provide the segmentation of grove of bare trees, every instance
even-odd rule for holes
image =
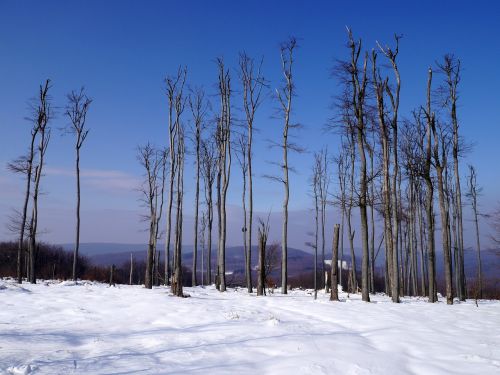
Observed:
[[[471,204],[475,234],[474,249],[477,253],[477,275],[470,281],[466,276],[464,233],[464,203],[462,197],[462,160],[469,149],[461,134],[460,105],[461,61],[450,53],[421,71],[422,93],[412,104],[413,110],[404,115],[400,107],[404,78],[400,70],[400,54],[404,53],[402,36],[395,34],[391,45],[376,42],[368,47],[347,28],[346,48],[333,66],[334,97],[332,118],[325,128],[331,137],[305,150],[292,140],[292,132],[300,127],[295,118],[297,95],[296,61],[297,39],[292,37],[281,44],[274,60],[281,76],[274,93],[268,91],[270,84],[264,77],[264,59],[255,60],[242,52],[235,72],[240,80],[233,82],[233,70],[222,57],[216,59],[213,79],[216,89],[210,92],[188,82],[187,68],[182,66],[165,80],[167,133],[158,146],[148,143],[137,148],[137,157],[143,173],[143,183],[139,188],[148,235],[145,271],[141,270],[145,288],[161,284],[170,285],[173,295],[183,297],[186,246],[184,236],[186,190],[194,193],[193,253],[190,278],[190,286],[213,284],[223,293],[229,286],[227,263],[229,205],[234,178],[241,178],[242,231],[242,282],[249,293],[265,294],[266,283],[275,278],[275,259],[280,258],[279,282],[282,294],[288,294],[288,237],[292,174],[295,170],[291,153],[307,151],[314,159],[309,173],[298,171],[297,180],[311,174],[314,215],[314,239],[310,244],[314,254],[312,281],[315,299],[319,289],[325,288],[333,302],[339,300],[338,286],[346,287],[349,293],[360,293],[363,301],[370,302],[370,293],[383,290],[397,304],[403,295],[427,296],[430,303],[438,301],[438,290],[445,296],[447,305],[470,297],[470,286],[482,297],[483,283],[480,232],[480,219],[484,216],[479,207],[480,190],[475,167],[468,168],[466,197]],[[21,210],[12,217],[11,227],[17,238],[16,274],[18,283],[25,277],[35,284],[39,226],[39,201],[53,115],[48,79],[32,103],[31,130],[26,154],[8,164],[10,170],[21,175],[25,185]],[[70,123],[65,129],[75,135],[76,169],[76,234],[71,278],[76,281],[80,277],[78,270],[80,238],[80,152],[89,132],[85,121],[92,101],[83,89],[69,93],[64,113]],[[254,179],[256,175],[276,181],[283,187],[281,241],[273,246],[268,257],[269,221],[254,223]],[[267,174],[261,164],[253,165],[255,133],[259,125],[257,114],[265,101],[277,108],[272,124],[279,129],[279,137],[269,142],[280,151],[270,163],[280,168],[276,174]],[[193,182],[185,177],[186,161],[194,160]],[[499,213],[490,215],[493,228],[500,231]],[[131,254],[129,284],[138,272]],[[232,173],[233,157],[237,158],[241,173]],[[163,267],[158,243],[165,240]],[[258,249],[258,264],[253,260],[254,246]],[[438,257],[442,258],[442,273],[437,268]],[[217,233],[216,246],[213,240],[214,225]],[[328,239],[328,228],[333,228],[332,238]]]

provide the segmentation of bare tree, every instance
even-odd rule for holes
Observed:
[[[491,215],[489,215],[490,220],[490,224],[493,229],[495,233],[491,235],[491,239],[496,245],[500,244],[500,205],[498,205],[496,209]]]
[[[255,116],[256,112],[262,101],[262,90],[265,85],[265,81],[261,72],[262,62],[256,67],[253,59],[244,53],[240,54],[240,78],[243,88],[243,104],[245,112],[247,125],[247,160],[248,166],[247,170],[248,178],[248,223],[246,223],[246,213],[245,216],[245,224],[246,242],[247,252],[245,268],[246,270],[246,280],[248,292],[252,292],[251,262],[252,240],[253,218],[253,192],[252,159],[252,145]]]
[[[175,76],[168,76],[165,80],[168,103],[168,126],[169,148],[170,161],[169,176],[169,192],[167,212],[167,223],[165,249],[165,284],[168,285],[170,281],[170,275],[171,271],[170,264],[170,250],[171,238],[172,216],[172,208],[174,193],[174,187],[176,172],[176,148],[177,124],[181,114],[176,112],[176,108],[181,104],[184,105],[183,91],[187,73],[187,69],[180,66]]]
[[[314,251],[313,277],[314,295],[314,299],[317,299],[317,269],[318,247],[318,235],[320,203],[320,186],[321,184],[320,177],[322,173],[322,155],[315,153],[314,156],[314,164],[312,170],[311,183],[313,190],[314,207],[315,219],[314,244],[310,244]]]
[[[76,281],[78,277],[77,271],[78,263],[78,258],[80,238],[80,204],[81,200],[80,177],[80,150],[88,134],[89,130],[85,127],[87,114],[89,108],[92,101],[85,93],[83,86],[79,91],[73,91],[67,95],[68,104],[67,104],[65,112],[71,123],[66,130],[75,135],[76,169],[77,194],[76,213],[76,235],[74,252],[73,257],[73,267],[72,276],[74,281]]]
[[[459,282],[458,294],[460,301],[465,301],[466,297],[466,283],[464,267],[463,223],[462,203],[459,167],[459,157],[463,150],[461,146],[459,132],[459,125],[457,113],[458,87],[461,77],[461,61],[450,54],[444,56],[444,62],[438,65],[439,69],[445,74],[445,86],[441,90],[446,93],[445,96],[444,105],[449,107],[452,129],[452,146],[453,168],[455,182],[456,196],[456,200],[458,235],[458,265],[457,269]]]
[[[434,226],[433,191],[433,183],[431,174],[431,170],[433,143],[433,135],[435,127],[435,114],[432,110],[431,106],[432,68],[429,68],[428,72],[427,93],[427,103],[426,108],[422,108],[424,113],[426,122],[425,159],[422,175],[426,185],[426,212],[428,263],[428,287],[429,303],[437,302],[436,276],[435,273],[435,249]]]
[[[206,260],[205,253],[205,236],[207,225],[207,212],[202,212],[202,215],[200,221],[200,234],[199,232],[201,251],[201,285],[203,286],[205,283],[205,258]]]
[[[52,109],[48,92],[50,88],[50,80],[46,80],[45,84],[40,86],[39,95],[33,105],[33,121],[38,130],[37,130],[39,141],[37,153],[38,155],[38,163],[35,167],[34,175],[32,201],[32,208],[31,221],[29,227],[30,231],[29,236],[29,243],[28,250],[29,254],[28,281],[33,284],[36,284],[35,264],[37,245],[36,237],[38,232],[38,200],[40,192],[40,184],[44,163],[45,154],[50,140],[50,129],[48,125],[52,117]]]
[[[389,84],[389,78],[382,79],[380,72],[376,65],[377,53],[372,51],[373,79],[376,94],[380,135],[382,150],[383,173],[384,231],[387,255],[390,259],[388,263],[390,268],[389,276],[391,285],[391,294],[393,302],[399,302],[400,284],[399,279],[398,242],[400,230],[399,225],[400,220],[397,185],[400,180],[398,156],[398,121],[401,80],[397,60],[400,36],[394,35],[396,45],[394,49],[387,46],[383,47],[377,42],[379,49],[391,63],[395,79],[395,85],[393,89]],[[390,112],[385,103],[385,96],[389,98]],[[391,182],[390,177],[391,154],[393,171]],[[392,139],[392,153],[389,147]]]
[[[338,286],[339,282],[338,273],[338,255],[339,233],[339,224],[334,224],[334,230],[332,248],[331,276],[330,297],[330,301],[339,301],[338,294]]]
[[[347,142],[344,143],[343,147],[345,147],[346,159],[349,162],[345,182],[348,183],[349,189],[349,194],[347,198],[346,207],[347,231],[350,249],[351,265],[348,282],[348,284],[352,293],[356,293],[358,288],[357,276],[356,257],[354,249],[354,240],[355,232],[352,228],[352,208],[354,207],[355,183],[355,163],[356,155],[354,135],[352,125],[350,122],[348,130],[350,133],[347,134]]]
[[[176,162],[175,160],[176,170],[176,174],[175,178],[176,182],[176,220],[175,227],[174,250],[173,275],[171,289],[172,293],[176,296],[180,297],[184,296],[183,290],[182,255],[183,212],[184,186],[184,173],[185,151],[185,135],[184,126],[181,120],[181,116],[184,110],[186,101],[181,90],[176,97],[175,106],[175,129],[177,144],[175,150]]]
[[[288,248],[288,215],[289,195],[290,191],[289,184],[289,175],[288,154],[289,150],[298,150],[297,146],[292,144],[289,140],[289,130],[298,126],[291,123],[290,118],[292,110],[292,99],[295,94],[295,87],[293,77],[294,52],[297,47],[297,41],[293,36],[289,40],[281,44],[280,48],[281,64],[282,71],[284,78],[284,83],[281,88],[276,89],[276,93],[279,103],[284,122],[283,129],[283,141],[282,145],[283,153],[283,177],[281,181],[284,187],[283,213],[282,236],[281,288],[283,294],[287,294],[287,288],[288,272],[287,268]]]
[[[219,283],[219,290],[222,292],[226,291],[225,264],[226,241],[227,231],[226,203],[230,177],[232,156],[231,149],[231,127],[232,123],[231,110],[231,82],[229,70],[226,70],[223,59],[219,58],[217,61],[219,72],[219,80],[218,85],[221,104],[220,107],[220,114],[217,120],[218,172],[221,177],[218,192],[220,196],[218,200],[220,216],[219,225],[218,267]]]
[[[318,168],[319,173],[318,180],[318,189],[320,206],[321,248],[321,258],[322,264],[321,268],[322,280],[322,287],[327,287],[326,283],[327,283],[325,276],[325,248],[326,244],[325,237],[326,215],[326,210],[328,201],[330,180],[329,167],[329,157],[328,150],[329,149],[325,148],[320,151],[318,163],[319,163]]]
[[[354,114],[357,139],[358,152],[360,160],[359,183],[359,200],[358,204],[360,209],[362,253],[362,300],[366,302],[370,302],[369,291],[369,256],[368,235],[367,212],[367,173],[365,149],[366,115],[365,111],[366,89],[368,83],[367,66],[368,57],[366,53],[361,69],[359,65],[359,60],[362,45],[361,40],[357,41],[354,40],[351,30],[348,30],[349,46],[351,54],[350,61],[347,66],[351,77],[350,86],[350,92],[352,96],[351,103]]]
[[[337,168],[339,185],[339,194],[338,199],[341,211],[340,239],[340,254],[339,258],[341,265],[343,261],[344,231],[347,201],[346,187],[346,183],[348,175],[349,166],[346,159],[347,156],[345,152],[346,148],[341,146],[339,154],[335,159],[335,163],[337,164]],[[342,286],[342,266],[339,272],[339,279],[338,283]],[[346,142],[342,141],[342,146]]]
[[[200,172],[201,168],[200,159],[202,132],[205,125],[205,121],[208,108],[208,103],[205,99],[205,94],[202,88],[198,88],[193,91],[189,97],[189,105],[192,114],[195,127],[194,131],[195,135],[194,139],[196,154],[196,177],[195,200],[195,212],[194,235],[193,262],[192,273],[192,286],[197,286],[197,269],[198,247],[198,224],[200,180]]]
[[[213,215],[213,186],[216,175],[217,165],[217,159],[215,153],[215,146],[214,142],[207,140],[203,140],[201,146],[201,152],[202,174],[204,185],[205,200],[207,207],[207,238],[208,236],[207,247],[208,252],[207,257],[207,284],[212,284],[212,237]]]
[[[482,188],[477,186],[477,179],[475,167],[469,164],[468,186],[469,190],[467,196],[470,200],[472,206],[474,217],[476,236],[477,260],[477,297],[481,299],[483,298],[482,292],[483,288],[482,273],[482,267],[481,252],[479,230],[479,223],[478,219],[480,214],[478,209],[478,205],[477,198],[481,194]]]
[[[267,222],[262,221],[264,220],[259,219],[258,233],[259,253],[259,265],[258,278],[257,295],[261,296],[265,294],[265,268],[266,250],[267,240],[269,232],[270,227],[269,226],[269,216]]]
[[[433,155],[434,159],[434,164],[437,176],[437,187],[441,218],[441,228],[444,262],[445,280],[447,304],[453,304],[452,274],[450,236],[449,231],[449,212],[446,200],[446,196],[445,183],[446,179],[444,175],[447,168],[447,160],[450,142],[447,130],[438,124],[432,128],[434,141]]]
[[[248,142],[247,138],[244,134],[240,134],[237,140],[237,144],[238,148],[236,154],[236,156],[242,172],[243,187],[242,188],[242,198],[243,220],[243,225],[242,229],[245,264],[245,276],[247,284],[247,288],[250,294],[252,292],[251,277],[251,266],[248,270],[248,266],[251,262],[250,255],[251,257],[251,252],[248,246],[247,237],[248,224],[247,221],[247,212],[246,199],[247,183],[248,161],[247,155],[248,146]],[[248,289],[248,284],[250,286]]]
[[[162,158],[158,151],[150,143],[138,147],[138,151],[137,158],[140,164],[144,169],[144,181],[140,189],[141,196],[141,200],[149,212],[143,219],[149,222],[149,235],[145,279],[145,288],[152,289],[153,283],[153,269],[157,228],[158,223],[157,219],[158,213],[158,196],[160,193],[160,171],[162,167]]]
[[[20,157],[7,164],[7,168],[12,172],[25,176],[26,182],[26,186],[22,211],[14,217],[14,222],[11,229],[19,234],[17,258],[17,281],[20,285],[22,282],[22,264],[24,245],[24,240],[27,229],[27,214],[29,201],[31,190],[31,184],[33,176],[33,166],[35,155],[35,143],[37,135],[39,131],[39,126],[37,118],[29,119],[32,123],[30,147],[27,154]]]
[[[265,280],[265,284],[269,291],[269,288],[273,289],[276,287],[276,283],[274,281],[271,277],[272,273],[280,266],[281,261],[280,257],[281,247],[279,242],[275,242],[270,245],[266,247],[265,256],[264,261],[265,259],[264,266],[265,274],[264,276]]]

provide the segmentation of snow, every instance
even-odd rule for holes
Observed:
[[[43,282],[18,286],[11,280],[0,280],[0,374],[281,374],[500,374],[500,301],[479,301],[478,308],[473,300],[448,306],[442,301],[431,305],[421,298],[404,298],[401,304],[393,304],[388,297],[381,295],[372,296],[372,304],[363,303],[357,295],[349,297],[344,293],[340,294],[341,302],[332,303],[323,291],[315,302],[310,291],[293,290],[287,296],[276,293],[263,297],[247,294],[245,289],[233,289],[221,294],[212,287],[185,288],[189,298],[173,298],[165,286],[147,290],[142,287],[118,285],[114,287],[92,282]]]

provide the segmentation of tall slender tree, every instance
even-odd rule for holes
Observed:
[[[243,243],[245,263],[245,278],[247,283],[247,287],[250,294],[252,289],[251,280],[251,267],[249,268],[246,266],[251,262],[250,258],[251,254],[247,240],[248,223],[247,218],[247,206],[246,202],[247,182],[248,163],[247,154],[248,145],[247,144],[248,140],[245,134],[240,134],[237,140],[237,149],[236,156],[241,169],[242,175],[242,198],[243,220],[242,232],[243,238]],[[249,284],[251,288],[248,288]]]
[[[255,116],[256,112],[262,101],[262,91],[265,86],[265,80],[261,71],[263,59],[256,67],[254,60],[244,53],[242,53],[239,60],[240,68],[240,78],[243,88],[243,105],[245,113],[247,126],[247,144],[246,157],[248,165],[247,171],[248,177],[248,221],[245,225],[247,254],[245,267],[246,271],[246,281],[248,293],[252,293],[252,277],[251,262],[252,240],[253,218],[253,186],[252,163],[252,147]]]
[[[326,244],[325,237],[326,215],[329,192],[330,179],[329,168],[329,159],[328,148],[323,148],[318,155],[319,160],[317,161],[319,174],[318,179],[318,189],[320,213],[321,243],[321,272],[322,287],[328,288],[325,271],[325,248]]]
[[[26,180],[26,186],[24,194],[24,198],[23,207],[20,213],[20,217],[19,228],[14,228],[19,231],[19,236],[17,254],[17,265],[16,269],[17,275],[17,281],[20,285],[22,282],[23,269],[22,264],[25,241],[25,233],[27,228],[28,210],[29,200],[31,192],[31,185],[33,178],[33,169],[34,159],[36,155],[36,148],[35,144],[39,128],[38,116],[29,119],[32,124],[30,144],[27,155],[24,155],[8,163],[7,167],[11,172],[24,175]]]
[[[73,91],[67,95],[68,104],[67,104],[65,112],[71,123],[67,130],[75,135],[75,144],[76,160],[75,164],[76,172],[77,199],[76,208],[76,232],[75,245],[73,257],[73,265],[72,276],[74,281],[76,281],[78,277],[78,258],[80,239],[80,206],[81,200],[80,177],[80,150],[87,137],[89,130],[85,127],[87,114],[89,108],[92,101],[85,93],[83,86],[79,91]]]
[[[473,212],[476,236],[477,264],[477,297],[481,299],[483,296],[483,288],[482,269],[481,248],[480,244],[479,225],[479,221],[478,219],[480,214],[478,208],[478,204],[477,199],[483,189],[477,186],[477,179],[475,167],[469,164],[468,186],[469,190],[467,196],[470,200]]]
[[[445,174],[447,167],[447,159],[449,147],[449,138],[446,130],[441,124],[437,124],[432,127],[434,142],[433,153],[434,161],[437,177],[437,186],[441,220],[441,228],[444,263],[446,295],[447,304],[453,304],[452,274],[450,236],[449,231],[449,212],[446,200],[446,195],[447,193],[445,185],[446,179]]]
[[[145,288],[152,289],[154,282],[154,264],[156,236],[157,236],[158,197],[160,193],[160,173],[162,166],[162,158],[157,150],[149,143],[138,147],[137,159],[144,170],[144,181],[140,189],[141,195],[141,200],[149,212],[143,219],[149,222],[149,232],[147,256],[146,260],[145,283]]]
[[[36,237],[38,233],[38,200],[40,192],[40,183],[43,172],[45,157],[50,139],[50,130],[49,123],[52,118],[52,109],[48,93],[50,88],[50,80],[46,80],[44,84],[40,86],[39,95],[33,106],[33,110],[34,114],[33,119],[36,124],[39,141],[37,153],[38,155],[38,162],[35,168],[34,175],[32,201],[32,211],[29,228],[29,239],[28,250],[29,254],[28,281],[34,285],[36,282],[36,271],[35,266],[37,247],[37,242]]]
[[[203,140],[201,145],[202,163],[202,174],[204,185],[205,200],[207,207],[207,280],[207,284],[211,284],[213,279],[212,278],[212,238],[213,216],[213,186],[217,171],[217,161],[215,153],[215,145],[213,141],[209,140]]]
[[[461,77],[461,61],[451,54],[445,55],[442,63],[438,64],[439,69],[445,74],[445,86],[441,89],[446,93],[444,103],[449,109],[452,128],[452,148],[453,166],[456,194],[457,221],[458,247],[458,263],[457,272],[459,275],[458,294],[460,301],[465,301],[466,295],[466,280],[464,266],[463,224],[461,189],[459,167],[459,158],[463,150],[461,146],[459,131],[459,123],[457,113],[458,91],[458,87]]]
[[[276,89],[276,93],[279,103],[281,113],[283,117],[283,141],[282,145],[283,155],[283,165],[282,163],[283,175],[282,181],[284,188],[283,212],[282,235],[282,239],[281,243],[282,249],[281,272],[281,290],[283,294],[287,294],[288,270],[287,264],[288,256],[288,210],[290,190],[289,179],[288,151],[292,149],[298,149],[289,141],[289,130],[297,126],[292,123],[290,119],[292,110],[292,99],[295,94],[295,87],[293,78],[294,58],[294,53],[297,47],[297,39],[292,36],[289,40],[281,44],[280,49],[281,63],[282,73],[284,77],[284,83],[281,88]]]
[[[187,71],[185,67],[179,67],[176,75],[169,76],[165,79],[166,91],[168,102],[168,128],[169,150],[170,161],[169,174],[169,191],[166,221],[165,263],[165,284],[169,285],[171,273],[170,260],[171,231],[172,227],[172,210],[174,194],[174,187],[176,172],[176,152],[177,124],[180,114],[177,114],[176,109],[179,103],[184,103],[183,92],[186,79]]]
[[[219,58],[217,61],[219,73],[219,80],[218,84],[220,101],[220,114],[217,120],[218,158],[218,172],[220,175],[220,184],[218,181],[218,196],[219,194],[218,205],[220,214],[219,227],[218,265],[219,285],[219,290],[222,292],[226,291],[225,263],[226,253],[227,221],[226,205],[227,195],[230,179],[232,157],[231,146],[231,130],[232,126],[231,103],[231,80],[229,70],[226,70],[223,59]]]
[[[348,64],[346,65],[351,78],[350,87],[352,111],[354,113],[358,151],[360,161],[359,182],[359,200],[358,204],[360,209],[362,254],[362,300],[366,302],[370,302],[369,291],[369,254],[368,235],[367,212],[367,166],[365,149],[366,119],[365,105],[366,99],[366,90],[368,82],[367,67],[368,56],[366,53],[361,68],[359,64],[359,59],[362,49],[362,44],[361,40],[355,41],[350,29],[348,31],[349,47],[351,56]]]
[[[177,136],[176,159],[177,170],[176,171],[176,220],[175,227],[174,250],[173,276],[172,281],[171,290],[174,295],[180,297],[184,297],[183,288],[182,250],[183,220],[184,181],[185,140],[184,127],[180,120],[180,115],[183,111],[185,102],[183,100],[179,100],[176,105],[177,128],[176,132]]]
[[[429,303],[437,302],[436,274],[435,261],[435,249],[434,226],[434,211],[433,207],[434,197],[433,198],[434,189],[431,171],[433,143],[433,135],[435,127],[435,114],[432,110],[431,104],[432,80],[433,72],[431,67],[428,71],[427,92],[427,102],[426,107],[422,109],[424,113],[426,125],[425,156],[425,160],[423,170],[423,178],[426,184],[426,200],[425,204],[427,231],[428,268],[428,289]]]
[[[198,227],[200,183],[201,159],[200,161],[201,153],[201,147],[202,131],[205,125],[206,116],[208,109],[208,103],[205,99],[204,89],[198,88],[193,90],[193,91],[189,97],[189,105],[193,118],[195,128],[194,129],[194,144],[196,152],[196,176],[195,199],[195,211],[194,234],[193,262],[192,271],[192,286],[197,286],[197,272],[198,250]]]

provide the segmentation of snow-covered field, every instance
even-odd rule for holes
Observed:
[[[0,373],[71,374],[370,374],[500,374],[500,303],[496,301],[480,301],[478,308],[473,301],[449,306],[442,302],[430,304],[420,299],[403,299],[402,304],[392,304],[386,296],[372,296],[373,303],[365,304],[356,296],[341,295],[342,302],[332,303],[322,291],[316,302],[307,291],[293,291],[288,295],[275,294],[263,298],[247,294],[245,290],[231,290],[221,294],[212,287],[185,288],[190,298],[180,299],[169,295],[168,289],[161,287],[149,290],[136,286],[109,287],[98,283],[45,282],[36,285],[24,284],[20,287],[8,280],[0,280]]]

